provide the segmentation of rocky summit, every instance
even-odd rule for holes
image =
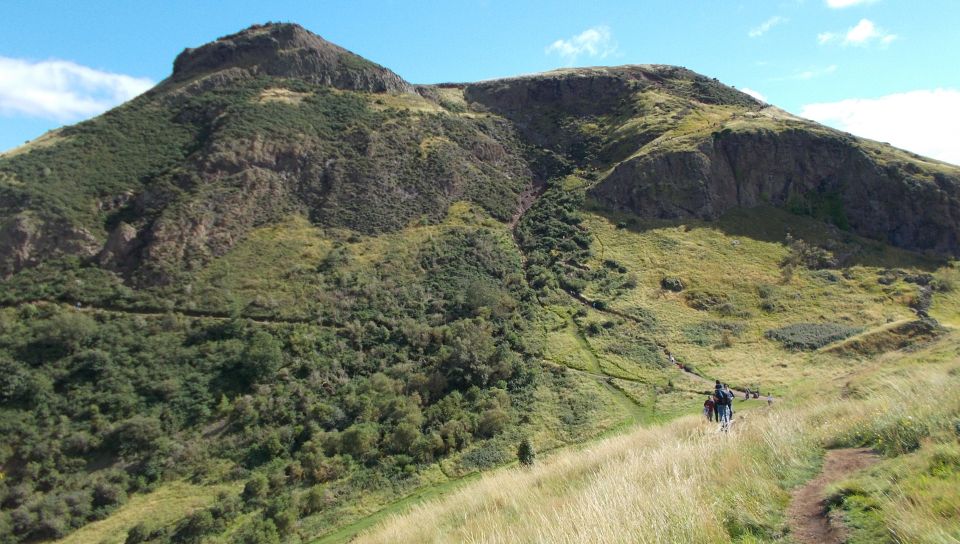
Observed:
[[[310,83],[348,90],[374,92],[413,92],[413,87],[393,72],[325,40],[297,25],[289,24],[254,25],[241,32],[221,38],[198,48],[185,50],[175,60],[170,81],[177,82],[214,75],[222,81],[234,78],[269,76],[301,79]]]
[[[421,497],[454,497],[436,518],[366,533],[367,542],[480,541],[495,533],[478,512],[497,516],[508,541],[622,540],[624,519],[645,531],[667,518],[685,521],[666,541],[781,541],[788,529],[783,507],[797,478],[816,472],[823,445],[876,448],[888,455],[920,456],[876,469],[923,473],[918,488],[955,491],[948,468],[956,454],[956,332],[960,315],[960,168],[818,125],[686,68],[656,64],[568,69],[483,82],[418,85],[292,24],[268,23],[182,51],[170,76],[148,92],[96,118],[58,129],[0,157],[0,542],[280,542],[345,542]],[[736,424],[718,429],[703,421],[704,399],[716,380],[728,381],[738,394]],[[846,503],[844,497],[883,488],[859,483],[829,500],[868,521],[890,492]],[[717,481],[733,491],[708,512],[618,500],[654,496],[707,504]],[[496,484],[463,495],[446,491],[516,459],[533,470],[500,472]],[[547,523],[557,511],[604,503],[610,520],[583,530],[575,513]],[[536,467],[538,450],[566,460]],[[646,427],[607,443],[601,438],[628,427]],[[896,511],[923,509],[909,496]],[[751,439],[723,440],[743,428]],[[696,523],[711,524],[705,532],[687,533]],[[637,478],[614,473],[626,465]]]
[[[450,203],[463,197],[478,202],[503,222],[513,216],[524,190],[576,169],[590,170],[596,179],[588,193],[602,205],[652,219],[717,218],[731,209],[767,205],[810,212],[846,230],[908,249],[958,253],[959,168],[845,134],[795,117],[711,79],[682,68],[658,65],[573,69],[471,84],[413,86],[392,72],[292,24],[258,25],[179,54],[170,77],[145,95],[97,119],[44,137],[49,144],[33,152],[18,151],[0,163],[4,201],[0,269],[6,275],[54,256],[76,255],[148,282],[170,281],[177,271],[194,269],[233,246],[251,227],[269,223],[298,208],[319,224],[338,225],[367,232],[397,229],[419,215],[439,218]],[[78,170],[65,166],[80,152],[127,154],[135,144],[140,155],[117,171],[92,159]],[[123,126],[146,126],[154,132],[126,133]],[[377,202],[376,219],[369,219],[369,202]],[[84,168],[102,171],[86,176]]]

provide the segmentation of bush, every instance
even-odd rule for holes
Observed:
[[[675,292],[680,292],[686,287],[680,278],[672,277],[664,277],[660,282],[662,289]]]
[[[529,438],[525,437],[518,446],[517,453],[517,458],[521,465],[526,466],[530,466],[534,464],[536,455],[534,448]]]
[[[700,323],[684,326],[683,331],[684,337],[690,342],[702,346],[725,345],[725,338],[729,338],[730,345],[733,338],[741,334],[744,329],[744,324],[740,322],[724,321],[704,321]]]
[[[863,329],[830,323],[799,323],[780,328],[766,331],[765,336],[769,339],[777,341],[789,349],[800,350],[815,350],[833,342],[852,336],[862,331]]]
[[[727,294],[703,290],[693,290],[687,292],[684,297],[688,306],[696,310],[705,311],[713,310],[724,304],[728,304],[729,300]]]
[[[242,496],[248,502],[252,500],[261,498],[265,496],[269,490],[269,484],[266,476],[261,473],[257,473],[245,484]]]
[[[484,411],[480,416],[477,426],[477,434],[482,437],[492,437],[502,431],[509,421],[509,415],[506,410],[499,408],[493,408]]]
[[[150,531],[144,523],[140,522],[133,526],[128,532],[125,540],[125,544],[139,544],[147,541],[150,537]]]
[[[157,449],[163,433],[160,421],[155,418],[139,416],[135,416],[120,423],[110,435],[107,442],[110,449],[123,455],[132,454],[138,454],[149,455]]]
[[[838,267],[838,262],[834,255],[829,251],[823,248],[808,243],[802,239],[794,238],[788,234],[787,239],[787,244],[789,248],[789,253],[780,263],[781,268],[800,266],[813,270],[818,270]]]

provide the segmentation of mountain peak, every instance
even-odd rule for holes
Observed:
[[[343,89],[373,92],[413,92],[413,87],[392,71],[332,43],[296,24],[288,23],[268,23],[261,25],[254,25],[237,33],[225,36],[197,48],[187,48],[174,61],[172,80],[180,81],[227,70],[240,70],[249,74],[295,78]]]

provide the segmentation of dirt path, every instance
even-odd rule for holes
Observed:
[[[580,293],[576,292],[566,291],[572,298],[596,311],[619,317],[643,325],[643,322],[631,315],[611,308],[600,308],[596,303]],[[677,364],[675,367],[689,377],[708,386],[707,390],[712,390],[715,384],[714,380],[695,373],[683,365]],[[742,398],[745,392],[742,390],[730,388],[737,398]],[[666,349],[666,345],[659,341],[654,342],[662,349]],[[764,395],[762,399],[767,398]]]
[[[69,310],[85,313],[109,313],[148,317],[152,317],[175,314],[194,319],[204,319],[222,321],[229,321],[235,319],[241,319],[266,325],[271,324],[317,324],[317,318],[292,318],[257,316],[233,315],[228,312],[207,311],[178,308],[128,308],[123,306],[82,304],[78,307],[75,302],[66,301],[32,300],[0,305],[0,307],[17,307],[28,304],[39,305],[54,305],[63,307]]]
[[[845,529],[840,523],[830,519],[827,513],[824,494],[826,487],[849,476],[851,474],[875,463],[880,459],[877,454],[866,448],[828,450],[821,473],[815,478],[793,492],[791,502],[787,510],[790,533],[795,541],[804,544],[839,544],[845,541]]]

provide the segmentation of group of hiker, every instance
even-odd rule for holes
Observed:
[[[703,413],[708,421],[721,423],[722,429],[727,430],[733,418],[733,402],[735,395],[726,382],[725,384],[716,379],[713,394],[708,394],[703,406]],[[748,388],[743,392],[744,400],[752,399],[759,399],[761,395],[759,389]],[[689,372],[674,356],[670,351],[666,349],[666,354],[670,363],[684,371]],[[766,399],[768,406],[772,405],[773,398],[768,392]]]
[[[733,401],[735,397],[734,393],[727,384],[716,380],[713,394],[708,394],[703,406],[703,412],[708,421],[715,421],[721,423],[724,430],[728,427],[730,422],[733,418]],[[751,398],[757,399],[761,396],[759,391],[752,391],[749,389],[744,392],[744,400]],[[773,397],[768,393],[766,397],[768,406],[772,405]]]
[[[708,421],[716,421],[726,426],[733,419],[733,404],[734,394],[727,384],[722,384],[719,380],[715,380],[714,394],[708,396],[704,403],[704,414]]]

